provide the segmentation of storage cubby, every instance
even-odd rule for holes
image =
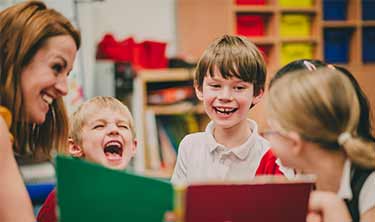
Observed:
[[[263,22],[264,35],[248,35],[249,39],[257,45],[266,55],[268,74],[268,80],[284,64],[294,59],[313,58],[340,65],[350,70],[358,80],[372,103],[373,116],[375,116],[375,89],[372,85],[375,81],[374,36],[373,31],[375,27],[375,0],[266,0],[262,1],[252,0],[179,0],[176,5],[178,22],[177,27],[179,52],[197,60],[209,43],[219,36],[226,34],[238,34],[237,16],[242,14],[249,15],[260,15],[264,18]],[[261,128],[266,126],[263,103],[259,103],[251,112],[250,116],[258,122]],[[199,20],[199,27],[190,25],[189,21],[193,18]],[[213,18],[217,21],[208,21],[207,17]],[[220,23],[220,32],[216,27]],[[296,19],[301,15],[303,19]],[[203,3],[209,7],[204,8]],[[199,50],[196,45],[200,45]],[[213,7],[217,8],[214,12]]]

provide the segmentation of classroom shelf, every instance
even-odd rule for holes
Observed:
[[[358,26],[359,25],[358,21],[352,20],[350,21],[325,21],[323,22],[323,26],[327,28],[354,28]]]
[[[202,118],[195,118],[195,115],[205,117],[203,105],[197,101],[185,100],[170,104],[162,104],[158,105],[152,104],[148,104],[148,97],[152,91],[155,94],[153,87],[157,86],[157,90],[169,88],[178,87],[181,82],[184,87],[186,83],[193,88],[193,69],[188,69],[180,68],[178,69],[166,69],[144,70],[138,70],[136,77],[133,82],[134,93],[133,98],[133,113],[135,122],[138,145],[137,153],[134,159],[134,167],[136,172],[153,177],[168,178],[171,176],[174,165],[173,161],[165,160],[176,154],[176,143],[178,138],[176,134],[172,135],[177,129],[171,129],[169,125],[175,125],[180,128],[183,128],[184,124],[191,125],[191,121],[195,121],[196,130],[201,130],[199,122]],[[162,118],[168,118],[172,121],[161,121]],[[162,137],[161,131],[165,132]],[[165,150],[168,150],[168,155]]]
[[[277,10],[274,7],[270,6],[234,6],[234,7],[233,11],[237,13],[251,13],[268,14],[273,13]]]
[[[232,34],[237,34],[236,26],[237,14],[261,15],[266,17],[264,27],[265,35],[261,37],[248,37],[257,45],[268,46],[267,64],[268,74],[270,76],[283,65],[281,56],[283,45],[287,43],[305,43],[312,44],[313,58],[324,60],[326,59],[324,54],[325,44],[323,39],[325,30],[330,28],[341,29],[353,29],[348,44],[348,62],[339,64],[349,68],[359,80],[360,84],[363,85],[370,98],[375,98],[375,88],[369,85],[370,80],[375,81],[375,77],[368,77],[375,72],[375,68],[374,63],[364,62],[362,56],[364,47],[362,43],[363,28],[368,27],[375,27],[375,20],[362,20],[363,11],[362,6],[364,0],[346,0],[345,10],[338,13],[344,13],[344,18],[339,21],[324,21],[324,11],[323,0],[317,0],[309,1],[310,7],[301,7],[302,1],[290,1],[287,8],[281,6],[281,0],[267,0],[265,5],[236,5],[235,0],[207,0],[203,1],[191,0],[179,0],[176,5],[178,22],[177,25],[179,52],[197,60],[201,55],[204,50],[212,40],[225,33]],[[309,37],[303,38],[294,37],[286,38],[282,38],[280,34],[280,23],[282,16],[288,14],[301,14],[311,17],[311,33]],[[263,117],[264,110],[261,105],[258,105],[252,114],[259,123],[260,121],[260,127],[265,126],[266,122]],[[333,8],[334,13],[342,9]],[[289,5],[295,2],[295,7]],[[367,76],[361,74],[366,72]],[[192,24],[192,20],[197,21]]]
[[[176,104],[168,105],[148,105],[147,109],[151,110],[157,115],[172,115],[190,113],[199,113],[203,114],[204,112],[203,105],[201,104],[196,105],[190,102],[181,102]]]

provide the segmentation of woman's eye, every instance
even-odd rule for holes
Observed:
[[[53,65],[52,69],[57,73],[60,73],[62,70],[62,65],[58,64],[54,64],[56,65]]]
[[[236,86],[235,89],[238,90],[242,90],[246,88],[242,86],[241,86]]]

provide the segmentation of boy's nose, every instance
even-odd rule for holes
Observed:
[[[228,87],[224,87],[221,91],[219,95],[219,99],[224,100],[229,100],[233,99],[232,92],[230,88]]]
[[[119,135],[119,130],[117,126],[111,125],[112,126],[108,126],[110,127],[108,131],[108,134],[111,135]]]

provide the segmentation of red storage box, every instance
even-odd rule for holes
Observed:
[[[241,14],[237,15],[237,24],[236,22],[237,30],[237,34],[247,36],[264,36],[264,19],[263,17],[259,15],[254,15]]]
[[[257,46],[260,52],[261,52],[266,63],[268,63],[269,60],[270,46],[266,46],[262,45],[263,46]]]
[[[166,68],[167,66],[166,49],[167,44],[163,42],[149,41],[144,41],[138,44],[137,44],[135,52],[135,59],[134,63],[136,67],[153,69],[154,68]]]
[[[262,5],[266,4],[266,0],[236,0],[236,4],[241,5]]]

